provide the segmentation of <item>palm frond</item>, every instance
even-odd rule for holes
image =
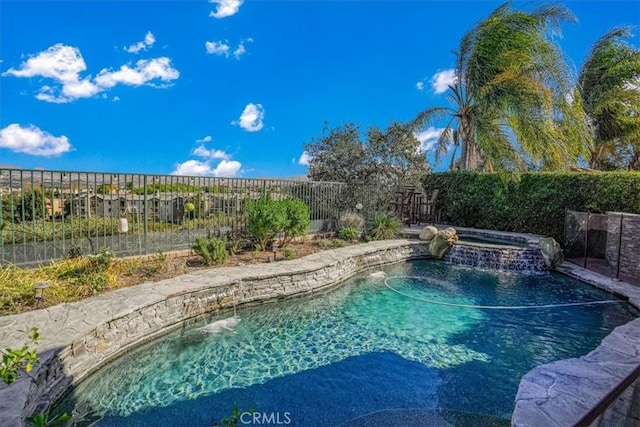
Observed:
[[[451,120],[440,134],[436,143],[435,150],[435,163],[436,165],[440,164],[442,157],[446,155],[450,151],[451,145],[455,145],[454,134],[454,130],[451,126],[452,122]]]
[[[593,144],[590,157],[590,165],[595,166],[600,164],[604,158],[614,155],[617,143],[621,141],[633,141],[637,136],[637,131],[640,127],[640,50],[623,40],[631,36],[630,27],[616,27],[607,32],[595,42],[580,71],[578,79],[578,89],[593,132]]]
[[[455,111],[449,108],[445,107],[433,107],[422,111],[410,122],[409,121],[409,126],[415,131],[420,130],[426,127],[434,125],[435,122],[441,121],[451,116],[455,116]]]

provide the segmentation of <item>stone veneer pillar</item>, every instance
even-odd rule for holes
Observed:
[[[607,212],[608,215],[606,259],[608,265],[615,268],[618,262],[618,252],[620,255],[620,274],[636,278],[640,278],[640,215],[627,213],[613,212]],[[622,228],[620,231],[621,219],[622,215]],[[622,232],[622,238],[620,238],[620,232]]]

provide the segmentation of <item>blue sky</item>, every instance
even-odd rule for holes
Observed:
[[[287,177],[304,174],[303,144],[320,135],[325,121],[332,127],[351,120],[364,130],[371,126],[387,127],[391,120],[407,121],[429,106],[446,104],[445,94],[437,94],[437,82],[445,83],[460,36],[503,2],[483,1],[195,1],[1,1],[0,13],[0,164],[27,168],[249,177]],[[640,0],[626,1],[566,1],[580,22],[564,26],[560,44],[577,70],[595,40],[615,25],[640,25]],[[427,129],[420,136],[427,147],[438,129]],[[528,3],[514,2],[515,8],[527,7]],[[639,35],[630,42],[639,45]]]

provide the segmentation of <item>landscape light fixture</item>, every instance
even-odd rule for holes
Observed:
[[[44,298],[45,290],[50,286],[44,283],[39,283],[33,286],[34,293],[34,297],[36,301],[36,307],[39,305]]]

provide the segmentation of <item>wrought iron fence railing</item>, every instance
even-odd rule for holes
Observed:
[[[0,264],[31,265],[65,257],[72,251],[93,253],[104,247],[120,255],[134,255],[188,248],[196,237],[217,234],[235,238],[245,237],[247,224],[244,207],[246,202],[266,193],[275,198],[296,197],[301,199],[310,207],[311,231],[319,231],[329,226],[349,204],[350,194],[343,183],[287,180],[173,176],[163,175],[5,169],[0,169]]]
[[[640,375],[640,365],[638,365],[594,406],[581,417],[572,427],[594,427],[617,426],[637,425],[638,415],[638,398],[637,394],[638,382]]]

